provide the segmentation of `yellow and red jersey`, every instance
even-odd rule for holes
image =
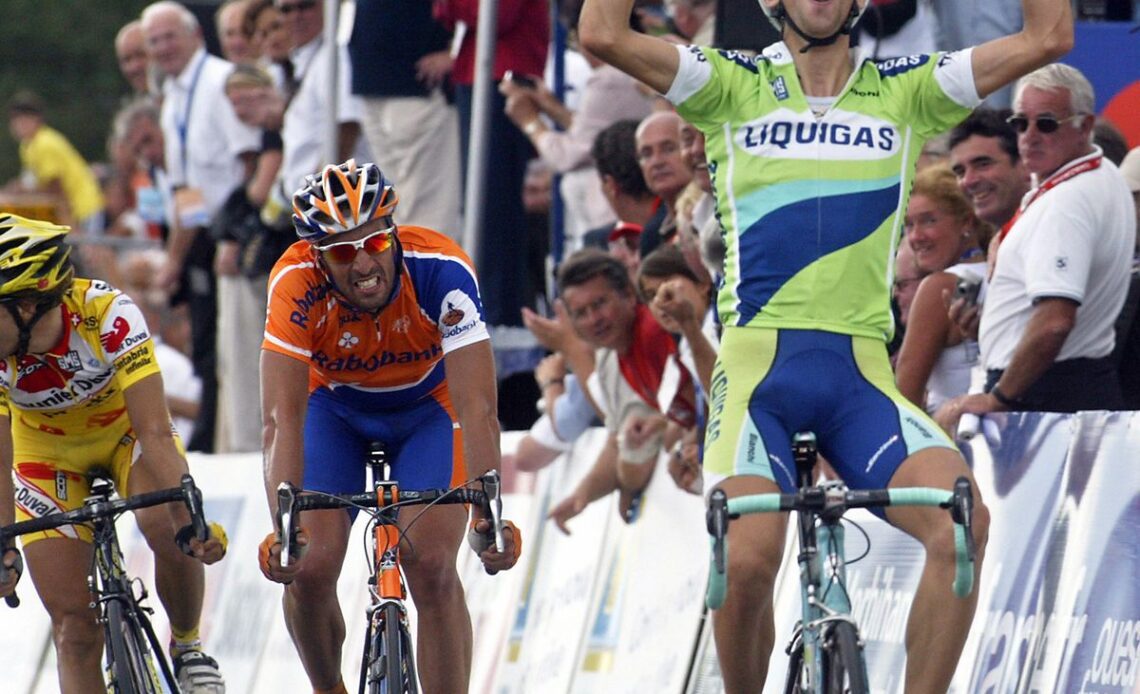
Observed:
[[[107,428],[126,413],[125,389],[145,377],[159,372],[153,342],[140,310],[128,296],[99,280],[77,279],[62,301],[63,330],[59,342],[44,354],[28,354],[18,359],[14,356],[0,362],[0,412],[11,417],[14,422],[48,434],[61,435],[83,435],[94,429]]]
[[[361,311],[344,301],[320,266],[312,246],[306,241],[297,242],[282,255],[270,274],[266,329],[262,348],[305,361],[309,366],[309,389],[326,388],[349,403],[367,409],[394,409],[432,394],[444,402],[448,401],[442,359],[447,352],[489,338],[473,266],[460,247],[446,236],[422,227],[401,226],[397,232],[402,251],[397,281],[389,304],[376,314]]]

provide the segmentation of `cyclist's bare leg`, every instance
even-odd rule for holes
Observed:
[[[340,681],[342,648],[345,637],[345,624],[336,589],[346,551],[350,528],[349,517],[344,510],[307,511],[302,517],[302,525],[309,534],[308,548],[295,580],[285,587],[283,603],[287,627],[313,688],[320,690],[332,689]]]
[[[173,539],[182,527],[191,521],[183,504],[173,503],[136,510],[135,516],[138,526],[154,555],[156,591],[173,628],[182,633],[193,631],[199,626],[205,586],[205,572],[201,562],[182,553]],[[178,486],[182,474],[187,471],[184,466],[167,469],[144,459],[131,468],[128,484],[130,494],[139,494]]]
[[[775,579],[780,565],[786,533],[786,516],[782,514],[753,514],[732,521],[729,527],[727,585],[726,599],[721,608],[715,611],[713,621],[716,646],[726,692],[730,694],[759,692],[766,678],[769,658],[775,636],[772,600]],[[774,482],[758,476],[734,476],[719,485],[730,497],[780,491]]]
[[[415,519],[405,537],[408,541],[402,546],[401,559],[416,608],[418,629],[416,653],[418,670],[425,694],[468,691],[472,658],[472,627],[456,565],[457,552],[465,535],[467,512],[461,505],[435,506],[416,519],[417,511],[411,508],[401,514],[401,524],[406,525]]]
[[[909,693],[942,693],[948,690],[973,619],[977,597],[977,589],[966,599],[957,599],[952,590],[956,564],[952,522],[944,509],[889,507],[886,514],[892,523],[921,542],[926,550],[926,561],[911,609],[906,632],[907,661],[905,690]],[[979,575],[989,524],[989,514],[981,499],[972,475],[959,453],[947,448],[927,448],[909,457],[891,478],[890,487],[926,486],[951,489],[958,476],[967,476],[974,485],[974,504],[973,527],[978,552],[975,579]]]
[[[57,651],[60,689],[64,694],[106,692],[101,665],[103,638],[96,611],[90,607],[91,598],[86,585],[86,578],[91,567],[92,548],[90,544],[76,539],[64,538],[48,538],[36,541],[26,546],[24,550],[28,570],[35,586],[51,618],[53,640]]]

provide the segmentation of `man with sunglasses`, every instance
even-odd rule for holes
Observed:
[[[964,396],[944,405],[937,418],[951,428],[963,412],[982,413],[1005,410],[1067,412],[1094,409],[1123,409],[1123,401],[1112,353],[1115,342],[1114,323],[1127,294],[1136,220],[1127,184],[1117,167],[1092,142],[1095,102],[1091,84],[1076,68],[1054,63],[1025,76],[1016,87],[1013,115],[1006,120],[1017,131],[1019,155],[1035,181],[1011,223],[1002,229],[979,331],[982,360],[987,372],[986,393]]]
[[[794,431],[814,430],[824,455],[850,487],[952,486],[955,478],[972,474],[951,440],[919,409],[906,404],[894,386],[885,346],[895,329],[890,310],[891,262],[901,236],[901,218],[923,143],[962,120],[989,93],[1068,52],[1074,40],[1070,0],[1021,0],[1025,23],[1021,31],[965,50],[874,62],[852,56],[850,34],[870,0],[760,0],[761,8],[783,39],[755,58],[705,47],[680,46],[628,29],[632,0],[586,0],[579,26],[581,43],[588,50],[666,96],[684,118],[703,132],[727,251],[717,310],[725,327],[712,388],[705,452],[706,475],[727,478],[718,485],[730,496],[794,490],[791,441]],[[717,650],[727,692],[760,691],[774,637],[772,593],[781,559],[786,519],[776,515],[750,518],[730,527],[728,600],[712,617]],[[924,544],[926,562],[906,631],[907,691],[947,691],[973,618],[974,599],[957,600],[951,592],[954,556],[950,519],[935,510],[889,509],[886,519]],[[974,525],[977,547],[984,548],[989,514],[978,500]]]
[[[301,240],[288,249],[271,272],[269,306],[261,360],[266,486],[271,512],[275,511],[277,484],[287,480],[307,490],[342,493],[365,489],[365,465],[370,441],[384,442],[394,477],[403,489],[450,488],[498,466],[500,457],[494,362],[472,263],[454,241],[431,229],[395,225],[396,192],[374,163],[358,166],[352,159],[308,177],[293,199],[293,223]],[[467,692],[471,666],[472,629],[456,567],[456,554],[465,530],[466,512],[461,506],[443,506],[399,517],[403,535],[409,542],[402,563],[418,615],[420,674],[425,691]],[[335,591],[353,518],[344,511],[307,512],[298,544],[305,552],[286,568],[280,566],[281,544],[274,531],[261,545],[261,567],[267,578],[285,584],[285,620],[315,692],[344,692],[340,658],[346,628]],[[517,560],[522,539],[512,525],[505,532],[505,553],[486,548],[489,523],[476,512],[467,538],[489,570],[509,569]]]

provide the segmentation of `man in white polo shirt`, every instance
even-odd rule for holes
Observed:
[[[1003,233],[982,316],[979,338],[987,378],[986,393],[952,399],[939,413],[939,421],[951,426],[962,412],[980,413],[1004,410],[1069,412],[1094,409],[1119,409],[1123,406],[1117,374],[1110,357],[1114,344],[1114,323],[1126,296],[1137,223],[1129,191],[1119,170],[1090,141],[1095,120],[1092,86],[1076,68],[1054,63],[1027,75],[1016,86],[1014,115],[1008,120],[1017,129],[1019,153],[1036,183],[1023,200],[1016,221]]]
[[[358,161],[370,161],[371,155],[360,134],[362,107],[360,99],[351,93],[351,65],[347,48],[325,42],[323,0],[275,0],[275,4],[289,28],[295,46],[290,56],[299,85],[285,112],[282,130],[283,159],[279,176],[281,200],[290,201],[294,191],[303,185],[306,176],[322,169],[324,165],[337,163],[353,157]],[[329,110],[334,101],[338,126],[334,160],[327,160]],[[337,62],[335,84],[329,80],[329,62],[335,58]],[[288,210],[292,203],[283,205]]]

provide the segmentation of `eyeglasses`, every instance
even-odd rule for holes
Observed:
[[[329,262],[342,265],[353,263],[358,251],[363,250],[371,256],[377,256],[388,250],[393,244],[395,227],[389,227],[372,233],[358,240],[333,243],[319,248],[320,253]]]
[[[1036,125],[1037,130],[1043,134],[1050,134],[1058,130],[1060,124],[1066,122],[1084,117],[1085,114],[1076,114],[1065,118],[1059,119],[1053,116],[1039,116],[1032,120]],[[1031,120],[1023,115],[1012,115],[1006,119],[1006,122],[1013,127],[1020,134],[1024,134],[1028,130]]]
[[[280,13],[286,15],[296,11],[302,11],[310,9],[316,6],[318,0],[301,0],[303,1],[290,4],[280,4],[277,8]]]

